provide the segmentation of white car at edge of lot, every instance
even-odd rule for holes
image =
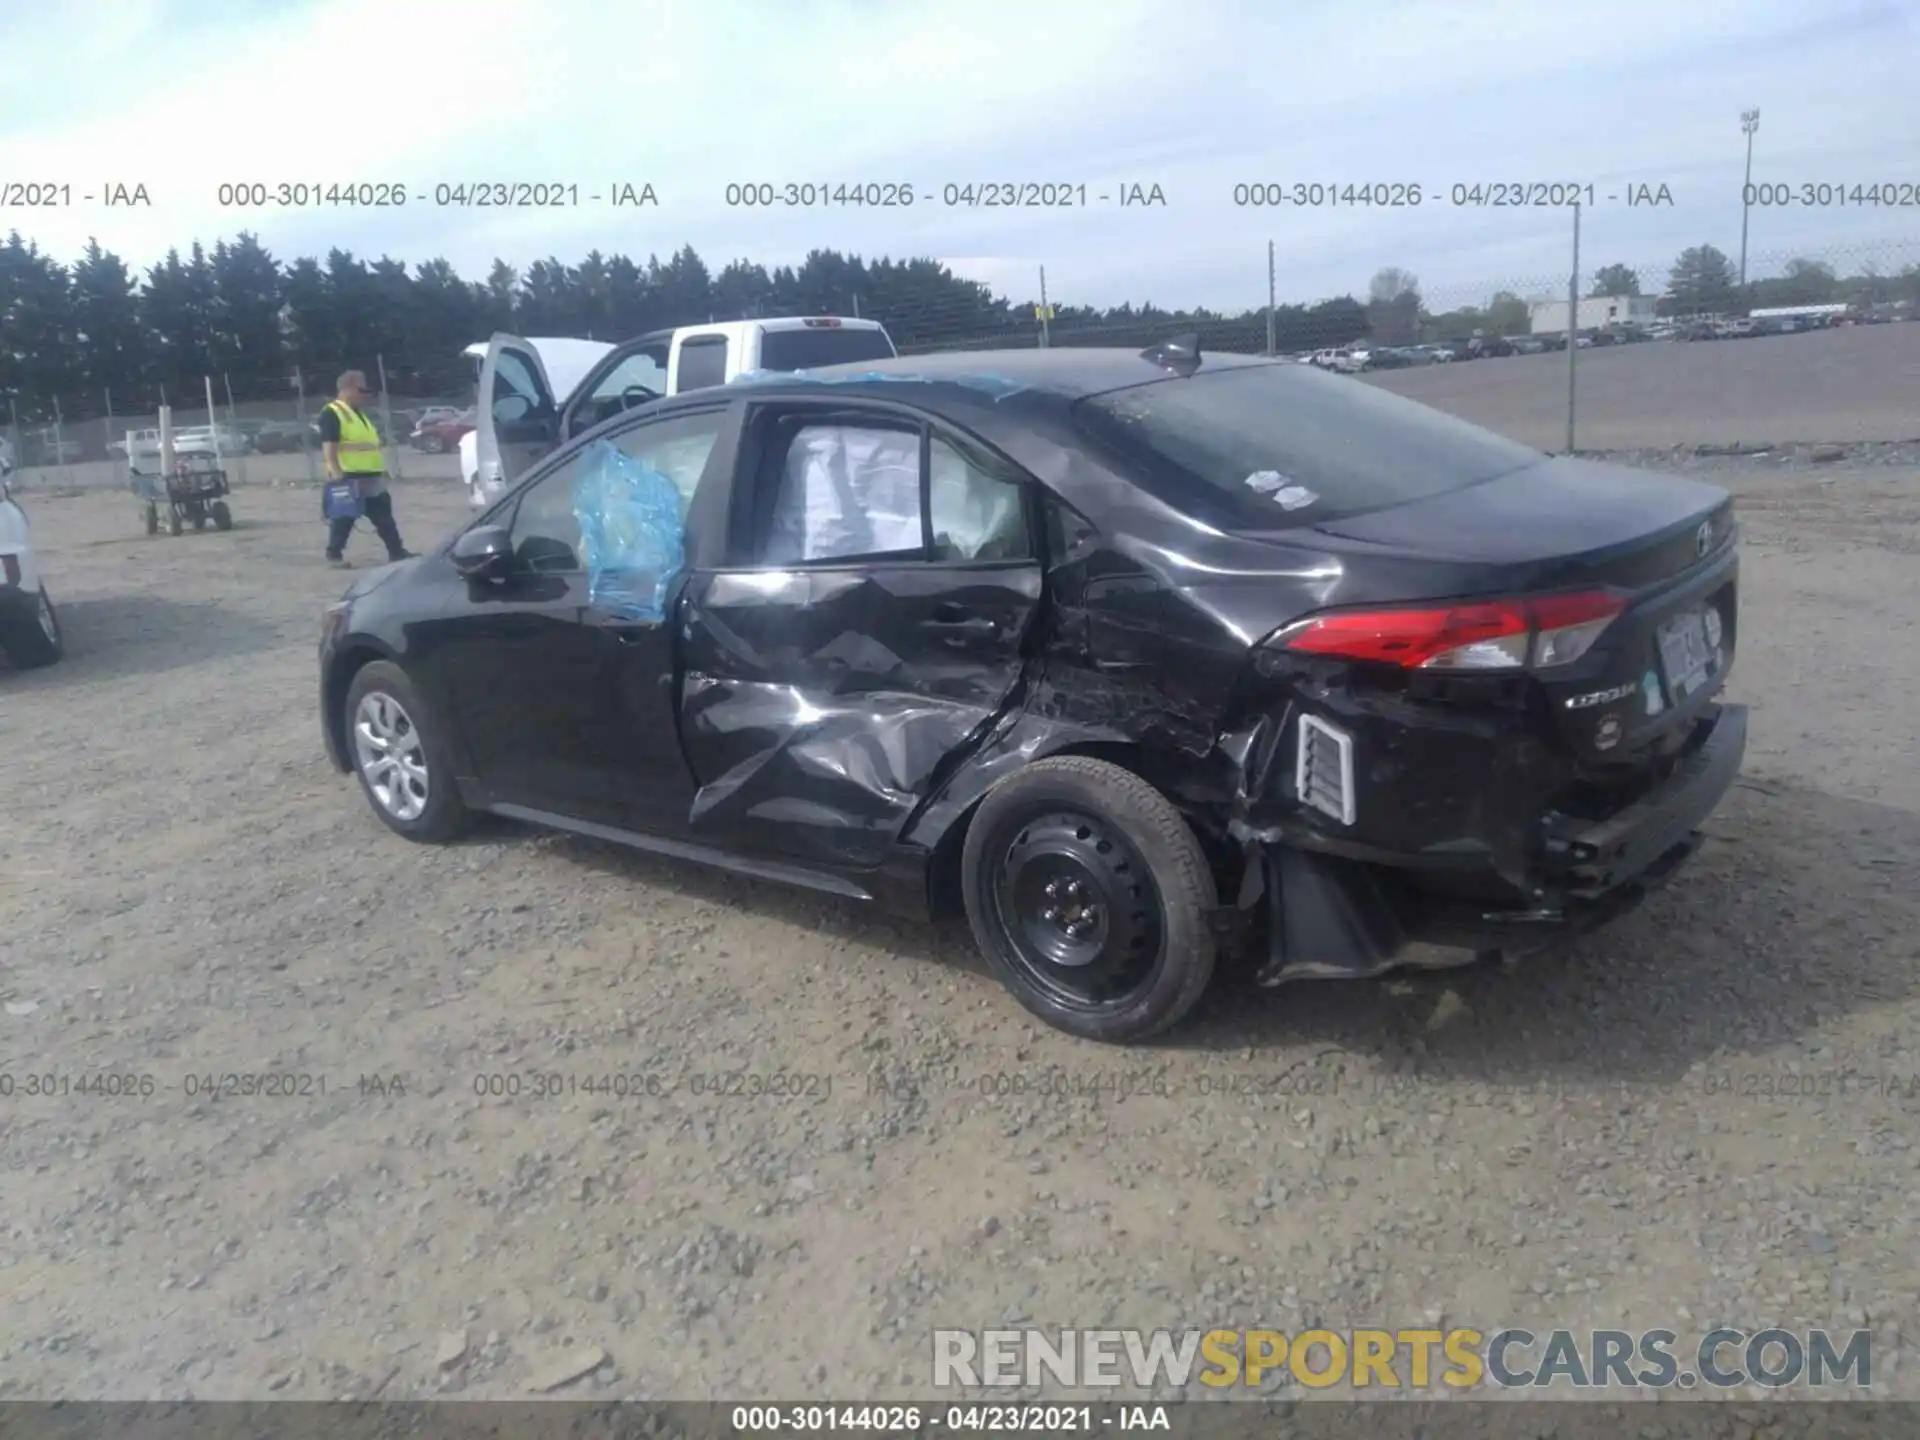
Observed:
[[[31,524],[25,511],[11,491],[11,462],[0,468],[0,649],[18,669],[37,668],[60,660],[64,648],[58,618],[45,587],[34,552]]]

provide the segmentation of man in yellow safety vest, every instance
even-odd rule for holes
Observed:
[[[391,496],[388,492],[380,436],[362,407],[370,393],[364,372],[349,369],[338,377],[336,398],[321,410],[318,427],[327,478],[331,481],[352,480],[363,511],[387,549],[390,561],[411,558],[403,545],[393,517]],[[357,518],[351,514],[330,519],[326,558],[335,567],[350,568],[343,550]]]

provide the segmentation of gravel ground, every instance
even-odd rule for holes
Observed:
[[[0,675],[0,1173],[0,1397],[23,1398],[509,1397],[563,1356],[606,1357],[563,1394],[666,1397],[925,1396],[932,1327],[959,1326],[1468,1325],[1875,1328],[1878,1391],[1920,1398],[1900,1337],[1919,1334],[1919,778],[1909,697],[1920,692],[1919,604],[1920,456],[1688,458],[1741,493],[1748,532],[1737,697],[1755,706],[1749,766],[1683,881],[1604,933],[1528,965],[1261,992],[1228,982],[1169,1044],[1128,1053],[1090,1048],[1034,1025],[976,963],[963,929],[926,930],[825,900],[502,825],[445,850],[406,846],[323,761],[314,713],[316,616],[341,583],[323,564],[314,492],[257,485],[236,493],[233,532],[146,539],[122,495],[30,500],[71,653],[51,670]],[[418,543],[465,513],[453,485],[416,480],[398,491],[401,526]],[[718,1074],[791,1077],[793,1096],[713,1092]],[[295,1094],[227,1093],[222,1076],[292,1076]],[[1045,1093],[1047,1075],[1115,1084],[1102,1095]],[[593,1077],[623,1077],[622,1095],[564,1090]]]

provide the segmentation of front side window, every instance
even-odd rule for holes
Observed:
[[[531,573],[578,572],[586,567],[581,510],[582,495],[590,492],[581,482],[591,478],[589,465],[600,444],[608,443],[631,459],[665,476],[679,493],[682,522],[723,427],[726,412],[717,410],[669,418],[638,426],[570,453],[522,493],[511,528],[516,568]]]
[[[574,506],[574,490],[583,468],[584,452],[575,452],[524,491],[517,506],[511,528],[515,568],[530,573],[571,572],[581,570],[582,531]]]

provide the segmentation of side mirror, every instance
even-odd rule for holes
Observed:
[[[468,530],[457,539],[450,553],[450,558],[457,573],[469,580],[490,580],[504,577],[512,568],[513,551],[510,534],[504,527],[490,525]]]
[[[532,402],[525,396],[517,394],[509,394],[495,400],[491,408],[492,417],[499,424],[515,424],[527,418],[533,411]]]

